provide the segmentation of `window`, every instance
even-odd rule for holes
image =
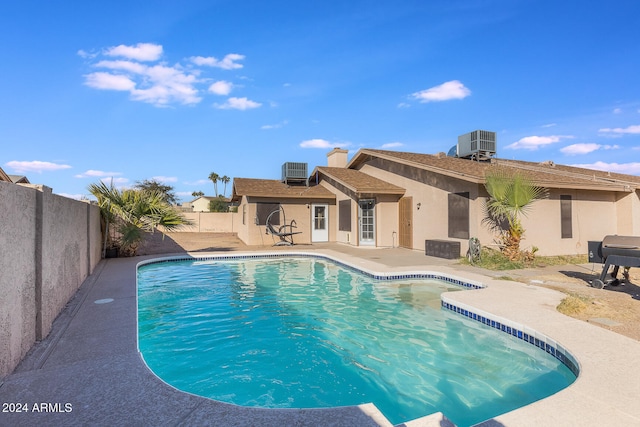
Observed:
[[[245,225],[246,223],[247,206],[248,205],[244,204],[242,206],[242,224]]]
[[[561,195],[560,198],[561,224],[561,238],[572,238],[572,195]]]
[[[280,203],[256,203],[256,225],[266,225],[266,219],[271,213],[275,211],[279,211],[280,207]],[[280,216],[279,212],[278,212],[271,216],[270,223],[273,225],[280,225]]]
[[[339,202],[339,230],[349,232],[351,231],[351,200],[343,200]]]
[[[469,239],[470,235],[469,230],[469,192],[464,192],[462,193],[452,193],[448,194],[448,237],[452,238]]]

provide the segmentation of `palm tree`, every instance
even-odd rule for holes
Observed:
[[[231,178],[225,175],[220,178],[220,179],[224,184],[224,189],[223,196],[226,197],[226,187],[229,182],[230,182]]]
[[[214,186],[215,195],[217,198],[218,194],[217,187],[217,182],[219,181],[220,177],[217,173],[213,172],[212,171],[209,175],[208,179],[212,181]]]
[[[192,194],[193,197],[197,197],[204,196],[204,192],[200,191],[193,191]]]
[[[131,189],[119,190],[112,185],[108,186],[103,181],[98,184],[91,184],[88,189],[96,198],[106,224],[103,251],[103,257],[108,242],[113,245],[118,245],[123,252],[134,255],[144,232],[153,232],[157,227],[162,226],[164,231],[174,231],[182,225],[191,223],[186,219],[167,202],[164,193],[160,191]],[[110,233],[109,226],[110,222],[113,229]],[[118,238],[113,231],[118,232]]]
[[[525,231],[520,220],[520,216],[526,216],[534,201],[547,197],[548,193],[546,188],[535,185],[531,179],[521,172],[511,168],[496,166],[492,166],[485,171],[485,187],[490,195],[485,205],[486,215],[483,222],[489,225],[491,229],[499,232],[503,253],[512,260],[521,258],[520,243]]]

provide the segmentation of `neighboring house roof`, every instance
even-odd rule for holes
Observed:
[[[355,168],[375,157],[395,162],[468,181],[483,184],[485,172],[491,165],[502,165],[520,170],[538,185],[550,188],[565,188],[598,190],[621,191],[629,192],[640,188],[640,177],[637,176],[605,172],[556,164],[549,162],[538,163],[521,161],[498,159],[493,159],[489,162],[480,162],[441,155],[435,155],[368,149],[362,149],[357,152],[349,163],[347,168]]]
[[[255,179],[247,178],[234,178],[233,183],[233,193],[232,200],[238,200],[241,196],[256,197],[283,198],[306,198],[329,199],[335,199],[335,195],[325,188],[319,185],[307,187],[305,186],[290,186],[278,180]]]
[[[369,175],[358,170],[335,167],[316,167],[314,173],[318,172],[326,177],[331,179],[355,193],[359,197],[368,194],[381,194],[402,195],[405,193],[405,189],[395,185]]]
[[[26,184],[30,184],[30,183],[26,176],[16,175],[8,175],[12,182],[17,184],[20,183]]]
[[[198,196],[190,202],[188,203],[193,203],[197,201],[197,200],[204,199],[208,201],[210,201],[218,199],[220,197],[210,196]],[[230,202],[230,199],[226,198],[221,198],[226,202]]]
[[[0,181],[11,182],[13,182],[9,175],[7,175],[0,167]]]

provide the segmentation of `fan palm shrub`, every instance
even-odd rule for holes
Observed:
[[[166,231],[174,231],[181,226],[190,224],[190,222],[168,203],[163,193],[155,190],[127,189],[121,190],[101,182],[96,184],[90,184],[88,189],[96,198],[101,211],[104,226],[103,257],[107,247],[118,247],[121,253],[128,255],[135,255],[138,246],[143,237],[145,232],[152,232],[160,226]]]
[[[485,217],[483,221],[494,231],[499,233],[498,241],[504,254],[511,260],[531,258],[537,249],[525,252],[520,251],[520,244],[525,232],[520,216],[526,216],[535,201],[547,197],[548,193],[546,188],[535,185],[532,179],[519,170],[498,165],[489,167],[485,172],[485,187],[489,195],[485,205]]]

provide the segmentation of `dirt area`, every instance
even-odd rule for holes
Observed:
[[[621,281],[618,286],[608,285],[603,289],[597,289],[590,286],[591,281],[595,278],[599,278],[602,267],[598,264],[593,272],[588,271],[584,273],[572,271],[560,272],[554,275],[535,278],[544,282],[540,285],[561,291],[568,294],[577,304],[568,304],[568,310],[562,312],[573,317],[596,325],[640,341],[640,269],[631,269],[628,282]],[[621,270],[617,278],[622,279]]]
[[[640,269],[631,269],[629,282],[614,286],[609,285],[602,289],[591,288],[590,284],[593,279],[600,277],[601,265],[583,265],[559,266],[535,270],[531,269],[499,272],[492,272],[494,277],[500,276],[527,283],[550,288],[566,293],[575,304],[570,304],[565,314],[640,341]],[[247,246],[232,233],[169,233],[164,236],[159,232],[147,236],[138,249],[138,255],[162,254],[188,252],[289,249],[288,247],[275,248],[269,245],[263,247]],[[622,278],[622,270],[617,277]]]

